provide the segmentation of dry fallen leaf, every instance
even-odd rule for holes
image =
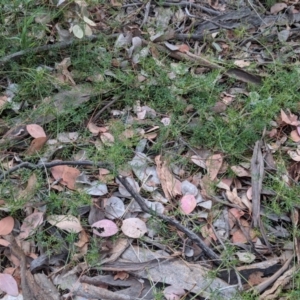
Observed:
[[[113,196],[111,197],[105,201],[105,216],[109,219],[114,219],[122,217],[125,212],[125,206],[122,200],[119,198],[115,196]]]
[[[79,238],[78,242],[74,243],[74,245],[80,248],[84,247],[89,241],[89,237],[85,230],[82,230],[79,234]]]
[[[22,225],[21,226],[19,237],[21,239],[25,239],[31,235],[35,233],[36,228],[42,224],[43,222],[43,213],[41,212],[37,212],[30,215],[25,218]]]
[[[138,218],[129,218],[124,220],[121,228],[122,232],[127,236],[133,238],[139,238],[143,236],[147,231],[147,228],[145,222]]]
[[[276,14],[281,11],[287,7],[287,4],[285,3],[275,3],[270,9],[271,14]]]
[[[235,60],[234,63],[235,65],[241,68],[243,68],[249,66],[251,64],[250,61],[240,60]]]
[[[39,125],[35,124],[30,124],[26,126],[26,128],[29,134],[34,138],[46,137],[46,135],[43,128]]]
[[[113,135],[108,132],[103,132],[105,133],[101,133],[100,137],[102,142],[103,142],[105,145],[110,146],[114,143],[114,139]]]
[[[228,190],[226,191],[226,195],[229,201],[241,207],[242,208],[244,208],[244,205],[240,197],[239,197],[237,193],[237,189],[235,187],[232,191]]]
[[[18,194],[17,199],[23,199],[21,200],[28,199],[33,196],[36,191],[37,187],[37,178],[35,173],[33,173],[28,180],[27,186],[26,186],[25,190],[20,191],[19,196]]]
[[[30,145],[27,149],[25,153],[27,155],[32,155],[41,150],[46,142],[47,142],[47,137],[41,137],[33,139]]]
[[[295,126],[299,126],[300,125],[300,121],[299,123],[297,115],[293,114],[289,111],[286,113],[282,110],[281,111],[281,120],[285,123],[289,125]]]
[[[162,187],[163,190],[167,199],[169,200],[173,197],[176,197],[177,195],[181,195],[181,185],[180,181],[176,179],[174,175],[169,170],[167,162],[162,160],[162,159],[161,155],[155,157],[156,167],[157,173],[161,183]]]
[[[217,187],[219,188],[227,190],[228,190],[232,189],[230,188],[233,181],[232,178],[223,178],[218,182]]]
[[[80,175],[80,171],[78,169],[70,167],[64,165],[62,166],[56,166],[51,168],[51,173],[55,180],[59,180],[61,179],[60,183],[67,186],[70,189],[74,190],[75,188],[76,178]]]
[[[68,232],[73,232],[78,233],[83,230],[79,220],[75,217],[71,215],[51,215],[47,217],[47,221],[52,225],[57,227]]]
[[[290,136],[293,141],[297,143],[300,142],[300,137],[298,133],[298,130],[293,130],[292,132],[291,130]]]
[[[205,159],[204,159],[198,155],[195,155],[191,156],[191,161],[197,165],[205,169],[206,169],[206,166]]]
[[[251,175],[250,171],[247,170],[242,167],[237,165],[238,166],[232,166],[231,169],[238,177],[251,177]]]
[[[14,219],[10,216],[8,216],[0,220],[0,235],[6,235],[10,234],[14,227]]]
[[[206,163],[206,164],[208,175],[211,181],[213,181],[217,176],[222,166],[223,162],[223,156],[220,154],[215,154],[207,158]]]

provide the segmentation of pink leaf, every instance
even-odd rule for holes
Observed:
[[[118,228],[116,224],[112,221],[111,220],[103,219],[92,224],[92,227],[97,229],[93,229],[93,233],[98,236],[103,237],[108,237],[114,235],[118,232]]]
[[[14,224],[14,219],[10,216],[9,216],[0,220],[0,235],[5,235],[9,234],[13,230]]]
[[[43,220],[43,214],[42,212],[38,212],[30,215],[25,218],[23,223],[21,227],[21,232],[19,236],[19,238],[24,239],[33,234],[34,234],[35,230],[38,226],[42,224]]]
[[[145,222],[137,218],[129,218],[124,220],[121,228],[122,232],[127,236],[133,238],[139,238],[143,236],[147,231],[147,228]]]
[[[197,201],[194,195],[184,195],[180,201],[180,206],[182,210],[185,214],[188,214],[192,212],[195,208],[197,204]]]
[[[5,292],[9,295],[16,297],[18,296],[19,292],[18,293],[18,288],[16,280],[14,279],[12,275],[8,274],[0,274],[0,289]]]
[[[40,125],[34,124],[29,124],[31,125],[27,125],[26,128],[29,134],[34,138],[46,137],[45,131],[44,130]]]

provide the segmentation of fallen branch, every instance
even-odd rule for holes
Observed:
[[[221,262],[220,257],[210,248],[209,248],[199,236],[192,231],[185,227],[179,222],[175,219],[169,217],[159,213],[155,212],[148,207],[145,203],[143,199],[131,186],[128,182],[126,178],[120,175],[117,177],[120,182],[137,202],[143,211],[157,217],[170,224],[174,226],[179,230],[186,234],[191,240],[197,244],[210,259],[212,259],[213,263],[220,266]]]
[[[261,198],[262,184],[264,176],[264,163],[263,156],[261,150],[261,141],[257,141],[254,148],[252,157],[251,162],[251,174],[252,196],[252,207],[253,205],[252,213],[253,227],[259,227],[264,240],[266,245],[272,254],[272,248],[267,238],[265,231],[264,226],[260,217]]]
[[[258,293],[262,293],[266,288],[272,284],[287,270],[288,270],[290,264],[293,258],[293,256],[289,258],[285,263],[277,272],[267,279],[261,283],[256,286],[252,288],[252,290],[257,292]]]

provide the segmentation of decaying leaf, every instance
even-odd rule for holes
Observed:
[[[40,138],[36,138],[33,140],[28,148],[25,153],[27,155],[32,155],[41,150],[46,142],[47,142],[47,137],[38,137]]]
[[[249,171],[244,168],[240,166],[231,166],[231,170],[239,177],[251,177],[251,175],[250,171]]]
[[[42,224],[43,222],[43,213],[41,212],[37,212],[30,215],[25,218],[22,225],[21,226],[19,237],[21,239],[25,239],[31,235],[35,233],[36,228]]]
[[[222,166],[223,162],[223,156],[220,154],[216,154],[211,156],[206,160],[206,166],[209,177],[212,181],[216,178]]]
[[[191,161],[197,165],[205,169],[206,169],[206,166],[205,159],[204,159],[198,155],[195,155],[191,156]]]
[[[237,190],[235,187],[232,191],[228,190],[226,191],[226,195],[229,201],[241,207],[241,208],[245,208],[244,207],[243,203],[241,199],[238,195]]]
[[[159,177],[163,190],[167,199],[171,199],[172,197],[176,197],[177,195],[181,195],[181,184],[179,180],[175,178],[175,176],[171,173],[169,169],[166,161],[162,161],[162,157],[160,155],[155,158],[158,177]]]
[[[76,178],[80,175],[80,171],[78,169],[71,167],[65,166],[67,165],[63,165],[61,166],[56,166],[51,168],[51,173],[55,180],[60,180],[60,183],[67,186],[70,189],[75,189]]]

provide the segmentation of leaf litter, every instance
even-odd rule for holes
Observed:
[[[84,127],[88,129],[89,136],[72,128],[52,135],[50,124],[64,117],[70,106],[74,109],[89,105],[91,98],[106,95],[106,90],[100,91],[81,82],[105,83],[108,78],[118,81],[117,71],[132,67],[136,73],[136,89],[145,89],[158,86],[156,79],[149,76],[151,70],[144,69],[143,62],[151,59],[160,68],[168,68],[171,82],[168,93],[184,102],[188,100],[185,83],[175,84],[187,76],[208,77],[211,69],[221,71],[214,83],[226,88],[211,108],[212,114],[205,114],[205,122],[216,128],[216,135],[221,134],[214,113],[229,124],[234,115],[232,111],[241,109],[237,95],[243,95],[244,103],[253,109],[261,102],[271,103],[273,98],[263,99],[258,92],[250,92],[244,83],[260,85],[264,77],[265,65],[271,62],[269,55],[256,41],[258,35],[274,39],[274,25],[280,28],[275,37],[282,47],[271,55],[288,62],[283,44],[287,43],[299,51],[292,43],[300,19],[297,7],[278,2],[267,8],[260,2],[259,14],[254,7],[245,2],[238,11],[220,1],[207,1],[205,6],[197,3],[163,2],[162,5],[111,1],[110,5],[114,7],[118,22],[132,21],[123,31],[110,37],[114,42],[110,49],[114,54],[109,70],[83,78],[76,76],[76,66],[69,56],[63,57],[52,67],[47,67],[59,92],[55,96],[49,95],[38,104],[32,106],[33,114],[25,121],[15,116],[29,103],[17,104],[20,89],[16,83],[7,82],[4,93],[0,95],[1,109],[11,106],[14,113],[10,127],[1,125],[1,154],[2,178],[14,184],[13,199],[22,203],[18,208],[18,215],[10,202],[8,188],[3,188],[0,205],[0,244],[3,249],[1,256],[7,258],[0,274],[0,288],[2,292],[15,297],[19,295],[25,299],[39,299],[35,292],[42,294],[45,287],[53,291],[49,298],[68,297],[115,299],[155,299],[152,284],[162,287],[165,299],[195,299],[199,296],[210,298],[215,291],[224,299],[230,299],[240,290],[255,290],[274,299],[282,288],[287,291],[292,278],[291,272],[298,272],[298,264],[291,268],[290,263],[294,256],[300,259],[298,237],[291,237],[288,227],[298,226],[298,206],[291,211],[292,219],[285,213],[271,213],[265,209],[266,204],[277,199],[266,183],[281,163],[280,180],[282,188],[291,189],[299,180],[300,142],[300,120],[295,110],[279,107],[267,131],[237,163],[233,154],[219,147],[191,145],[182,141],[188,135],[184,130],[179,137],[165,141],[165,147],[158,152],[152,149],[166,130],[170,131],[178,120],[173,119],[172,106],[160,112],[151,101],[135,100],[125,108],[114,100],[105,104],[95,119],[87,109]],[[99,31],[109,32],[110,7],[106,4],[93,6],[83,1],[75,1],[73,5],[64,7],[63,26],[47,12],[43,18],[36,18],[35,22],[46,27],[39,29],[42,36],[47,32],[53,45],[92,41]],[[105,167],[91,158],[88,151],[83,150],[86,145],[93,145],[100,154],[104,148],[112,153],[121,140],[133,152],[122,169],[113,164],[126,153],[117,153],[113,161],[107,156],[108,163]],[[184,113],[190,116],[190,124],[199,114],[192,103],[187,103]],[[242,26],[254,36],[241,41],[239,34],[243,18],[249,21]],[[223,266],[227,272],[218,271],[215,278],[208,278],[206,274],[217,266]],[[20,172],[24,168],[45,174],[38,179],[35,172],[28,176]],[[172,57],[174,61],[167,67],[159,53]],[[120,120],[125,124],[121,132],[116,133],[114,125]],[[282,245],[285,239],[289,238],[296,253]],[[225,69],[222,62],[226,56],[234,67]],[[50,239],[50,255],[43,245],[42,239]],[[234,248],[232,256],[224,259],[226,252],[229,246]],[[232,51],[230,43],[240,43],[239,51]],[[16,58],[8,56],[0,59],[0,65]],[[53,110],[46,112],[41,109],[46,104],[52,106]],[[200,22],[200,10],[209,17]],[[95,252],[95,261],[85,259]],[[279,160],[279,155],[284,155],[288,163]],[[49,200],[41,201],[42,195],[49,195]],[[37,48],[36,53],[52,49]],[[59,1],[56,7],[62,7],[65,1]],[[84,203],[73,206],[82,197]],[[231,85],[228,77],[239,83]],[[97,55],[102,55],[103,49],[98,49]],[[120,173],[128,184],[119,179]],[[25,262],[30,259],[30,270]],[[100,269],[103,275],[96,275]],[[214,57],[206,57],[209,52]],[[61,90],[61,85],[69,88]]]

